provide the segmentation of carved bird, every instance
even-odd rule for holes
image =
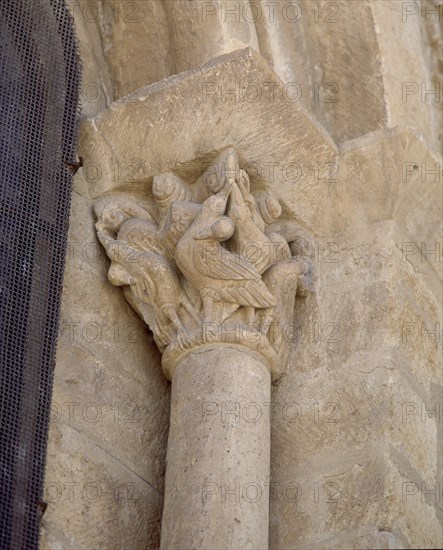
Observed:
[[[156,253],[140,251],[128,247],[126,252],[131,252],[126,261],[112,262],[108,274],[108,278],[113,285],[126,287],[125,296],[129,302],[141,315],[153,330],[161,349],[173,341],[175,330],[177,333],[177,339],[182,345],[188,342],[187,330],[178,316],[179,309],[182,305],[192,318],[199,324],[200,318],[187,298],[183,290],[176,271],[167,258]],[[144,307],[144,304],[150,305],[154,309]]]
[[[187,297],[183,289],[176,270],[167,256],[157,224],[146,217],[147,212],[127,201],[114,201],[96,206],[96,214],[100,216],[96,225],[98,237],[111,260],[111,265],[108,272],[108,279],[113,285],[123,287],[124,295],[130,304],[153,330],[155,338],[161,349],[167,345],[177,336],[179,343],[186,344],[188,339],[187,332],[178,314],[180,310],[183,315],[182,306],[197,326],[201,323],[201,318]],[[144,217],[135,217],[127,219],[130,215],[141,213]],[[112,232],[117,232],[117,239],[112,236]]]
[[[254,322],[254,308],[267,309],[271,311],[275,304],[275,299],[264,284],[258,271],[248,262],[239,255],[229,251],[220,244],[234,235],[235,227],[234,222],[228,217],[224,215],[228,198],[232,187],[233,182],[230,178],[224,188],[216,194],[205,200],[200,211],[191,226],[181,238],[177,246],[175,256],[176,263],[183,274],[199,292],[202,298],[204,322],[223,322],[223,304],[234,304],[247,308],[248,322]]]

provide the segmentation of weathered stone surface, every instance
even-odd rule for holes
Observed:
[[[316,293],[296,305],[296,321],[293,336],[293,349],[288,374],[279,380],[273,392],[274,403],[272,480],[283,486],[312,471],[318,472],[318,479],[301,488],[310,500],[320,490],[325,470],[333,463],[342,464],[349,460],[359,463],[379,453],[381,445],[391,449],[397,460],[403,460],[401,471],[419,487],[423,481],[428,489],[441,486],[440,463],[441,386],[437,384],[441,371],[441,306],[439,285],[434,281],[441,266],[438,262],[431,266],[432,256],[421,262],[420,252],[410,255],[413,264],[405,257],[405,227],[391,220],[369,225],[358,223],[331,237],[314,240],[310,243],[317,279]],[[281,548],[282,540],[288,541],[283,548],[328,546],[335,536],[335,519],[326,522],[320,537],[316,511],[308,521],[305,509],[295,520],[289,509],[291,504],[287,499],[271,512],[271,547]],[[408,531],[403,527],[412,510],[406,509],[393,521],[388,531],[399,534],[403,547],[417,547],[424,534],[412,528]],[[353,548],[361,544],[343,534],[331,546]],[[439,547],[438,524],[428,530],[429,544]],[[346,500],[349,525],[341,530],[351,529],[355,505]],[[433,227],[436,238],[433,207],[429,198],[430,216],[428,230]],[[433,512],[434,522],[442,518],[438,504]],[[358,490],[366,503],[369,498],[363,485]],[[386,513],[380,507],[380,518]],[[371,544],[379,544],[376,536]],[[399,210],[393,204],[391,212]],[[412,209],[410,217],[417,216]]]
[[[87,0],[70,0],[69,5],[75,16],[81,45],[95,41],[94,56],[100,61],[97,70],[106,67],[111,80],[95,80],[87,67],[84,111],[91,116],[111,101],[129,95],[137,96],[137,89],[183,71],[197,67],[220,55],[249,47],[262,55],[280,78],[297,96],[299,102],[316,116],[339,143],[385,128],[416,126],[435,150],[441,148],[441,69],[438,64],[441,59],[440,5],[433,0],[427,0],[419,3],[382,0],[363,0],[353,3],[342,0],[313,2],[309,0],[266,2],[262,0],[193,1],[169,0],[163,3],[156,0],[139,0],[123,3],[106,0],[101,3]],[[103,86],[100,103],[94,95],[94,82]],[[86,50],[82,52],[83,59],[89,59],[90,52]],[[87,26],[89,34],[88,39],[84,33]]]
[[[417,471],[430,483],[438,482],[439,473],[437,467],[438,449],[435,443],[441,418],[441,411],[430,393],[426,394],[418,383],[403,374],[401,366],[392,362],[384,364],[369,364],[365,362],[344,365],[339,369],[320,368],[315,372],[295,373],[283,378],[273,393],[274,410],[273,421],[273,471],[285,472],[289,466],[296,474],[309,470],[314,462],[320,464],[326,463],[332,455],[338,457],[346,453],[375,452],[379,445],[392,445],[406,456],[412,468]]]
[[[304,17],[309,17],[310,13],[302,10],[295,3],[283,2],[274,2],[270,3],[265,0],[250,3],[250,18],[254,20],[259,44],[259,52],[273,69],[287,88],[293,90],[302,105],[310,111],[312,96],[316,89],[310,86],[314,83],[313,73],[314,69],[309,61],[309,51],[303,25]]]
[[[187,4],[179,0],[164,2],[171,30],[171,39],[176,69],[176,73],[200,66],[218,56],[248,47],[259,51],[255,26],[253,20],[248,16],[249,0],[232,0],[211,2],[200,0]]]
[[[440,55],[434,50],[441,41],[437,28],[442,14],[439,4],[430,0],[419,4],[381,0],[353,2],[343,1],[313,3],[309,0],[301,0],[291,5],[283,0],[270,4],[261,1],[255,11],[255,22],[259,39],[260,52],[284,82],[298,84],[301,103],[311,111],[337,141],[341,143],[381,129],[407,126],[418,128],[431,147],[437,151],[441,148],[441,106],[442,82],[441,71],[435,66]]]
[[[85,549],[115,549],[129,546],[135,549],[158,548],[162,494],[146,480],[115,458],[111,453],[90,441],[88,436],[75,428],[65,424],[61,429],[53,423],[48,452],[49,467],[46,474],[44,493],[44,500],[49,504],[42,522],[42,548]]]
[[[80,102],[83,115],[89,117],[94,116],[109,105],[113,101],[119,97],[113,95],[112,77],[105,59],[100,31],[100,24],[103,14],[98,2],[92,3],[87,0],[69,0],[66,4],[73,18],[79,45],[79,51],[82,62],[82,80],[80,94]]]
[[[333,455],[326,461],[316,461],[307,469],[302,472],[294,472],[288,463],[284,471],[274,476],[275,494],[271,508],[271,538],[278,541],[274,547],[285,549],[312,547],[323,547],[321,543],[341,533],[364,528],[401,535],[400,539],[406,548],[424,546],[435,548],[441,546],[442,538],[439,514],[435,507],[435,494],[422,499],[421,484],[426,482],[426,490],[435,490],[435,485],[425,481],[405,464],[394,449],[379,447],[379,450],[365,450],[361,453],[342,452],[338,455]]]
[[[103,0],[99,18],[104,54],[113,84],[113,101],[125,96],[137,97],[139,89],[151,83],[159,81],[177,72],[171,45],[171,40],[167,12],[169,2],[160,2],[156,0],[139,0],[131,2],[116,2],[112,0]]]
[[[390,131],[381,131],[346,143],[340,148],[339,175],[338,180],[332,188],[333,196],[331,207],[334,213],[331,229],[334,233],[347,228],[364,227],[374,222],[394,218],[407,232],[411,238],[428,242],[434,240],[441,223],[439,212],[441,194],[442,168],[441,161],[413,131],[397,129]],[[410,205],[414,200],[414,208]]]
[[[207,407],[225,410],[228,395],[236,409],[247,394],[255,407],[256,401],[269,404],[271,375],[274,380],[286,364],[289,348],[283,329],[292,323],[296,293],[306,296],[312,289],[313,279],[310,258],[302,253],[291,256],[290,244],[299,241],[298,225],[280,219],[282,209],[277,197],[269,190],[258,192],[252,188],[249,176],[241,166],[235,148],[229,147],[220,153],[199,179],[191,185],[172,172],[153,176],[151,201],[147,192],[143,203],[136,202],[130,193],[100,197],[94,204],[97,236],[111,262],[108,272],[108,282],[121,287],[126,300],[151,329],[158,348],[163,353],[162,366],[173,387],[162,532],[162,548],[169,550],[183,548],[235,548],[264,549],[268,547],[270,431],[269,411],[247,432],[239,426],[225,435],[226,421],[208,428],[205,413]],[[235,504],[226,503],[224,492],[234,479]],[[208,493],[213,496],[221,487],[222,499],[208,502]],[[240,507],[240,495],[245,492],[250,508]],[[253,471],[260,481],[251,484],[247,478]],[[148,417],[152,425],[159,425],[152,412]],[[252,487],[255,495],[250,502],[248,490]],[[255,253],[248,252],[252,244]]]
[[[119,195],[108,195],[97,200],[94,205],[97,236],[111,262],[108,272],[109,283],[122,288],[126,300],[151,329],[158,348],[163,353],[162,362],[165,375],[172,380],[175,367],[190,350],[217,344],[237,344],[249,349],[252,355],[264,356],[274,379],[286,365],[289,349],[283,331],[292,322],[296,294],[306,296],[313,288],[312,263],[308,255],[301,253],[291,256],[290,245],[299,241],[299,226],[281,218],[282,209],[278,199],[270,190],[260,192],[251,188],[250,177],[241,167],[235,149],[230,147],[220,153],[198,180],[191,185],[172,172],[154,176],[151,202],[146,188],[144,205],[139,204],[130,193]]]
[[[310,229],[329,218],[329,190],[315,174],[317,167],[323,173],[334,160],[336,153],[335,145],[325,132],[299,104],[291,101],[278,79],[261,58],[249,49],[215,59],[200,69],[186,72],[140,91],[137,102],[118,102],[96,118],[83,123],[80,137],[79,150],[85,161],[81,176],[92,197],[101,196],[104,192],[145,188],[154,175],[171,170],[185,179],[196,180],[214,158],[217,152],[231,144],[237,151],[242,165],[250,175],[252,186],[263,189],[266,181],[288,211]],[[267,129],[261,134],[257,134],[256,127]],[[248,83],[254,84],[248,90]]]
[[[376,527],[358,529],[355,531],[345,533],[336,537],[324,539],[315,543],[300,547],[304,550],[314,550],[320,547],[325,550],[365,550],[369,549],[378,550],[386,550],[390,549],[395,550],[407,548],[405,540],[401,533],[397,532],[393,533],[378,530]]]
[[[349,2],[344,0],[327,3],[322,1],[315,5],[308,1],[301,1],[302,16],[299,21],[307,46],[309,65],[305,67],[311,74],[311,83],[310,108],[317,118],[328,130],[337,142],[343,142],[385,127],[387,123],[387,108],[385,104],[383,82],[380,67],[380,54],[376,29],[373,19],[370,1]]]
[[[434,151],[441,151],[441,114],[439,107],[442,101],[441,72],[438,79],[426,61],[424,39],[427,23],[438,20],[442,16],[441,7],[438,2],[416,4],[405,2],[387,2],[383,0],[370,2],[374,20],[374,29],[376,33],[380,55],[380,75],[383,81],[383,85],[388,127],[392,128],[397,126],[417,128]]]

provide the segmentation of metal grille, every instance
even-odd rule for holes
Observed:
[[[75,141],[78,119],[79,64],[71,19],[62,0],[1,0],[0,9],[0,309],[0,421],[1,437],[0,460],[1,475],[0,524],[0,549],[37,549],[52,382],[68,224],[72,177],[65,163],[75,159]]]

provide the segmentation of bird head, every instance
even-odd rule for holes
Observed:
[[[222,216],[209,226],[210,227],[204,229],[195,235],[196,240],[200,240],[209,239],[219,241],[225,241],[232,237],[234,233],[235,229],[235,224],[228,216]]]
[[[108,281],[115,286],[119,286],[132,285],[135,283],[135,279],[127,270],[117,263],[112,262],[110,267],[108,271]]]

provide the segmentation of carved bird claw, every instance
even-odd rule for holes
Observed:
[[[186,330],[186,329],[183,328],[178,331],[177,336],[177,340],[180,346],[180,347],[185,348],[191,347],[192,341],[191,337],[189,335]]]

